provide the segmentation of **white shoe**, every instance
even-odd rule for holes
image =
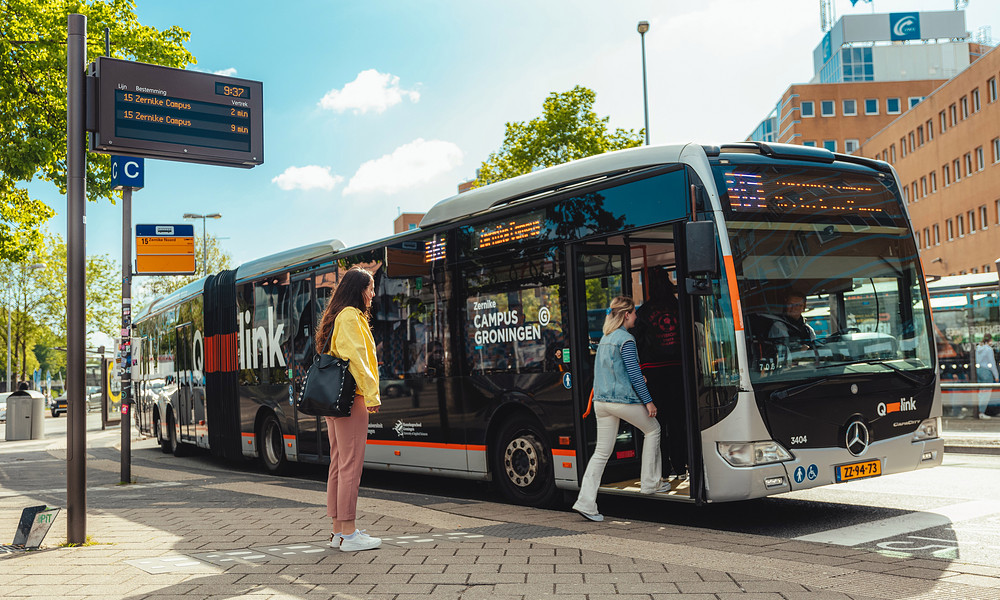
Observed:
[[[340,547],[343,536],[341,533],[331,533],[331,537],[327,545],[333,548],[338,548]]]
[[[588,513],[583,511],[579,509],[574,508],[574,510],[587,519],[591,521],[598,522],[602,522],[604,519],[603,515],[599,513]]]
[[[978,418],[981,419],[991,419],[992,417],[984,413],[979,413]]]
[[[340,550],[346,552],[369,550],[379,548],[382,542],[381,538],[374,537],[370,536],[364,531],[356,529],[352,534],[346,536],[342,536],[340,546]]]

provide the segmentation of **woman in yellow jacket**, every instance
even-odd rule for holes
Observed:
[[[359,267],[353,267],[341,278],[321,320],[316,340],[325,340],[333,328],[330,348],[317,348],[318,353],[326,351],[339,358],[349,360],[349,370],[358,385],[350,417],[325,417],[330,443],[330,464],[327,487],[327,515],[333,519],[333,531],[329,545],[346,552],[379,548],[382,540],[357,529],[355,524],[358,493],[363,465],[370,413],[376,413],[380,405],[379,382],[375,345],[369,324],[370,308],[374,294],[374,279],[369,272]]]

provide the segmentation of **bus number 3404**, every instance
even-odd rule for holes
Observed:
[[[791,439],[791,443],[792,445],[801,444],[805,444],[807,441],[807,436],[803,435],[801,436],[792,436]]]

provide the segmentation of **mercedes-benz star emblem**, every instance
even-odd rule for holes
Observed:
[[[864,423],[858,419],[848,424],[846,432],[846,447],[853,456],[861,456],[867,449],[870,441],[868,429]]]

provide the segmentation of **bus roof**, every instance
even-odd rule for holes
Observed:
[[[934,281],[929,281],[927,285],[929,293],[972,287],[977,287],[990,286],[996,288],[998,285],[998,274],[994,272],[970,274],[955,276],[942,277]]]
[[[271,273],[284,271],[324,256],[331,255],[346,247],[338,238],[325,241],[307,245],[260,258],[240,265],[237,269],[236,280],[241,281],[256,278]]]
[[[149,315],[164,309],[181,303],[192,297],[202,294],[207,277],[202,277],[166,295],[154,299],[152,303],[133,316],[133,321],[137,321]]]
[[[537,194],[574,187],[613,175],[663,164],[681,162],[681,154],[685,147],[692,144],[675,144],[677,145],[646,146],[610,152],[581,159],[522,175],[449,197],[436,203],[421,220],[420,227],[425,228],[484,212],[496,206],[523,199]]]

